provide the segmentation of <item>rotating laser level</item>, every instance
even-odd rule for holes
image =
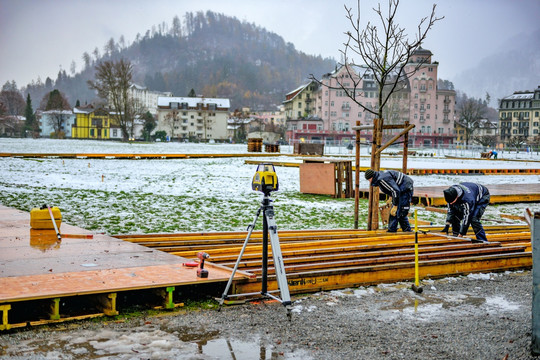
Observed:
[[[258,165],[258,166],[255,174],[252,181],[252,190],[263,192],[264,194],[268,194],[273,191],[277,191],[279,189],[279,185],[277,175],[276,176],[274,165],[269,163],[262,163]]]

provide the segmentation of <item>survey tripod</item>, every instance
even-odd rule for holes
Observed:
[[[264,196],[261,205],[257,211],[252,224],[247,227],[248,233],[231,275],[219,303],[219,309],[223,304],[225,299],[234,295],[227,295],[243,255],[259,216],[261,212],[263,213],[262,248],[262,272],[261,276],[262,284],[260,295],[274,299],[280,302],[285,306],[289,320],[291,319],[291,301],[279,239],[277,230],[277,226],[274,217],[274,210],[271,204],[270,192],[264,192]],[[269,236],[272,249],[272,255],[276,276],[281,298],[273,295],[268,291],[268,240]],[[248,293],[244,294],[237,294],[233,296],[245,296],[256,295],[260,293]]]

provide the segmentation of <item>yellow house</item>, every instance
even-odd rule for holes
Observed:
[[[90,105],[85,107],[74,108],[74,113],[76,116],[75,122],[72,126],[72,138],[85,139],[110,139],[110,134],[111,118],[109,112],[103,109],[95,109]]]

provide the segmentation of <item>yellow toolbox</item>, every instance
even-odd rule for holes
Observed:
[[[48,208],[41,209],[37,208],[33,208],[30,213],[30,225],[32,229],[55,229],[51,219]],[[58,229],[60,229],[62,218],[60,210],[58,207],[52,207],[51,209]]]

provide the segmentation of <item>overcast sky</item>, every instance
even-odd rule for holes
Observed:
[[[185,13],[210,10],[253,23],[279,35],[305,53],[339,59],[339,50],[343,48],[344,32],[351,29],[343,5],[356,9],[356,1],[310,0],[228,0],[4,0],[0,0],[0,87],[7,81],[15,80],[19,88],[40,77],[44,81],[48,76],[55,80],[59,70],[64,68],[69,74],[72,61],[76,62],[78,72],[82,63],[82,54],[86,51],[91,54],[97,46],[102,53],[105,42],[112,37],[117,41],[122,34],[127,42],[131,44],[138,32],[142,35],[154,25],[165,22],[170,25],[175,14],[182,18]],[[474,66],[484,57],[501,51],[509,39],[524,32],[531,32],[539,28],[540,0],[446,0],[442,1],[416,0],[401,0],[399,11],[399,23],[412,37],[421,18],[429,14],[434,3],[437,3],[436,15],[446,17],[436,24],[423,46],[433,52],[435,60],[440,61],[439,78],[450,80],[460,72]],[[365,27],[367,20],[375,20],[372,9],[379,1],[363,0],[361,4],[361,26]],[[381,0],[381,5],[386,8],[387,0]]]

